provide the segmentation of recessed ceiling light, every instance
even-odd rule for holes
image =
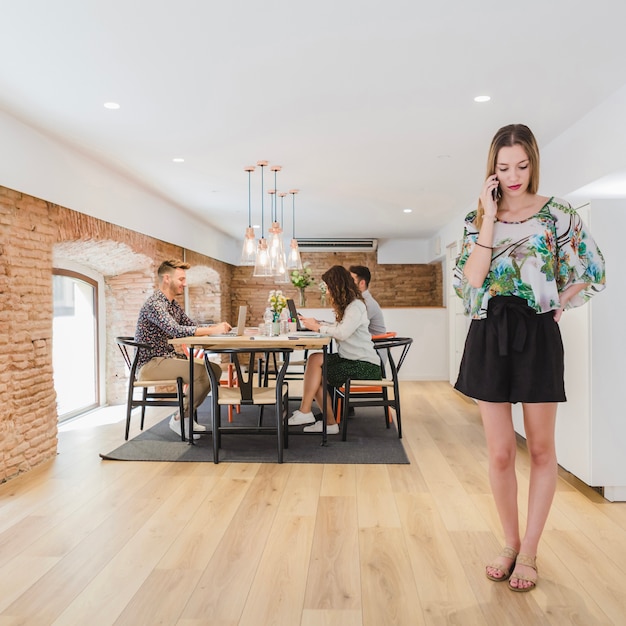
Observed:
[[[403,212],[406,213],[412,213],[412,209],[408,208],[406,209],[404,209]]]
[[[490,101],[491,97],[486,95],[479,95],[481,96],[476,96],[474,99],[475,102],[477,102],[481,103]]]
[[[184,158],[180,157],[175,157],[174,159],[173,157],[173,162],[178,163],[182,163],[186,160]]]
[[[104,107],[108,109],[119,109],[120,107],[120,105],[118,103],[114,102],[106,102],[105,104],[104,102]]]

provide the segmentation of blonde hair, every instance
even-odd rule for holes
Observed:
[[[157,274],[160,280],[162,280],[164,275],[168,274],[171,275],[176,269],[180,269],[187,270],[191,267],[190,264],[183,261],[179,259],[170,259],[162,262],[158,269]]]
[[[506,147],[511,147],[517,145],[521,146],[528,158],[530,167],[530,175],[528,189],[529,194],[536,194],[539,186],[539,169],[540,161],[538,145],[532,132],[526,125],[520,124],[512,124],[503,127],[498,130],[492,140],[489,151],[487,163],[487,170],[486,177],[493,175],[496,170],[496,164],[498,155],[501,148]],[[484,210],[480,198],[478,203],[476,223],[478,228],[481,227],[484,214]]]

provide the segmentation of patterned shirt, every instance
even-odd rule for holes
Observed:
[[[169,339],[194,335],[198,325],[189,318],[174,298],[171,303],[162,291],[158,290],[143,304],[139,314],[135,336],[136,341],[148,344],[152,347],[148,350],[141,350],[137,367],[140,368],[153,358],[158,357],[164,357],[171,358],[179,356],[172,345],[168,343]]]
[[[575,210],[566,202],[553,197],[534,215],[520,222],[507,222],[498,220],[494,225],[494,233],[491,266],[483,284],[480,288],[472,288],[463,274],[463,268],[476,243],[479,233],[476,223],[476,211],[470,212],[466,217],[462,248],[455,267],[453,285],[457,295],[464,300],[465,314],[475,319],[484,319],[487,315],[488,300],[495,296],[515,296],[525,299],[528,305],[539,313],[561,308],[559,294],[574,284],[587,283],[586,287],[567,302],[566,308],[573,308],[581,305],[597,292],[605,289],[605,264],[603,255]]]

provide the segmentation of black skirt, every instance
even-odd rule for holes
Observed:
[[[486,319],[472,320],[466,340],[464,352],[455,389],[472,398],[490,402],[526,403],[557,402],[566,402],[564,386],[564,351],[559,327],[553,316],[553,312],[538,314],[528,306],[525,300],[514,296],[496,296],[489,301]]]

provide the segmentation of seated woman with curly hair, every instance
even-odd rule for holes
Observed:
[[[289,419],[289,426],[311,424],[304,428],[304,432],[322,432],[322,421],[316,421],[312,411],[313,399],[322,408],[327,384],[333,387],[342,386],[348,378],[381,380],[380,359],[375,349],[368,329],[369,321],[364,300],[349,271],[345,267],[334,265],[321,276],[327,286],[331,304],[336,315],[336,323],[330,324],[311,318],[300,317],[301,323],[308,329],[334,338],[337,344],[337,352],[327,355],[327,381],[322,381],[323,353],[315,353],[309,356],[304,375],[303,397],[300,406]],[[340,431],[330,401],[327,397],[327,434],[336,434]]]

